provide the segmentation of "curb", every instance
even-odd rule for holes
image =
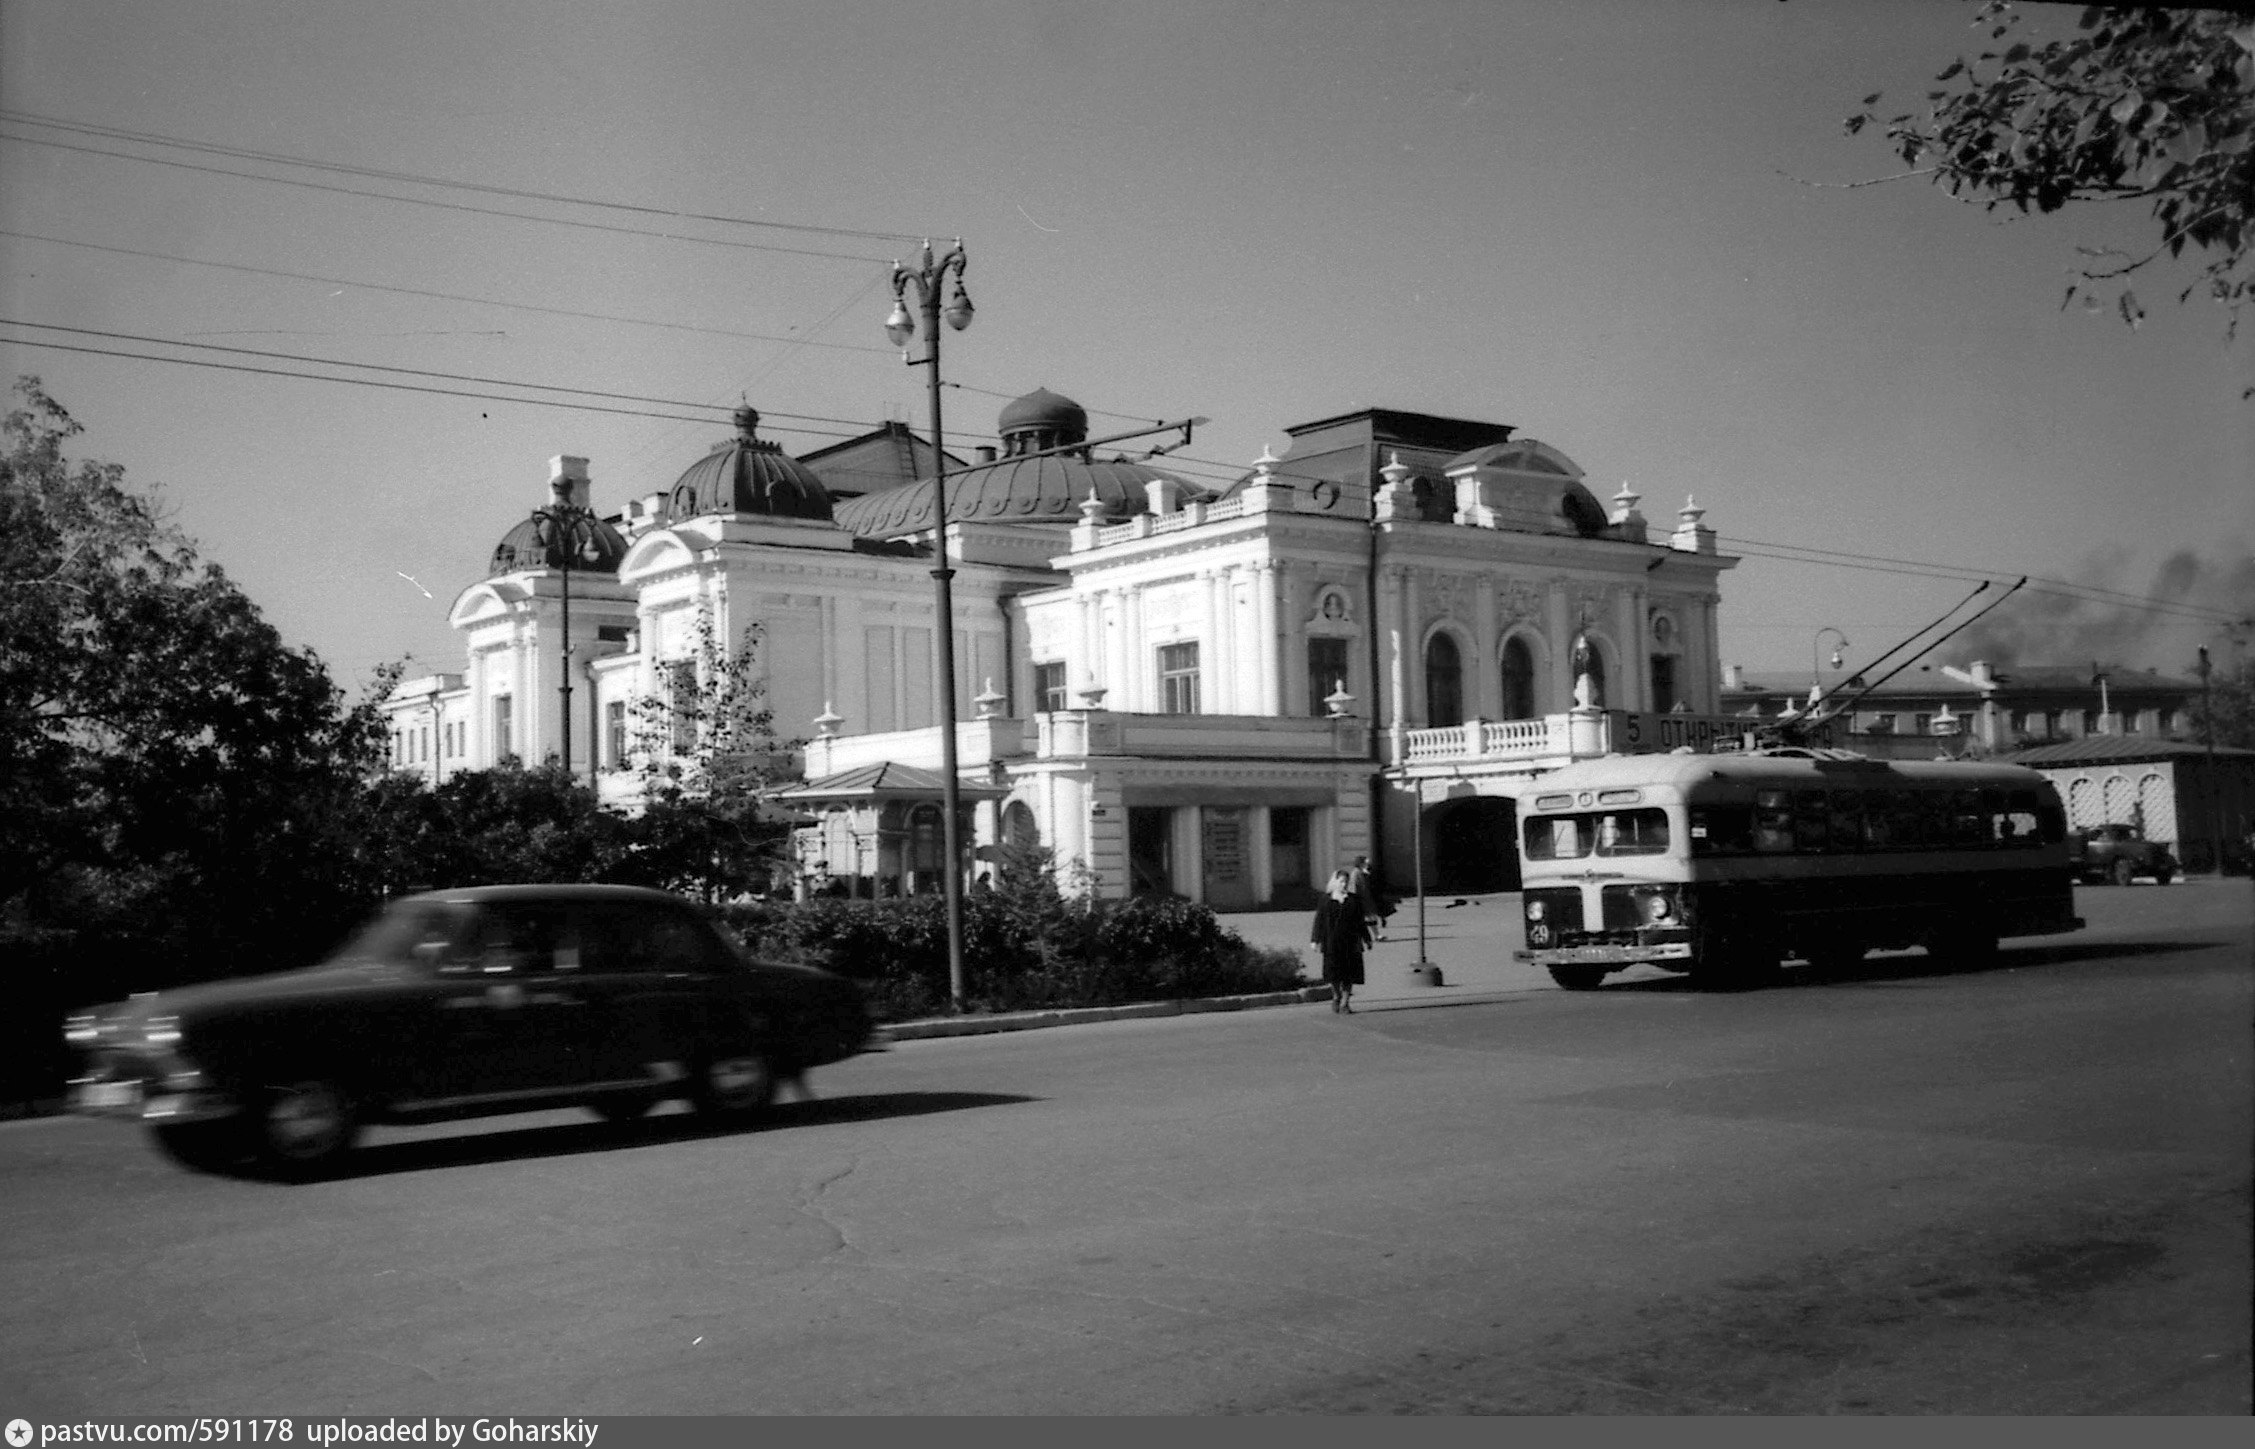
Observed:
[[[878,1040],[888,1042],[1030,1030],[1104,1022],[1255,1009],[1308,1003],[1329,999],[1329,987],[1317,986],[1282,992],[1113,1006],[928,1019],[883,1025],[878,1028]]]

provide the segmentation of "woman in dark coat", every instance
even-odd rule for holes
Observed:
[[[1334,1012],[1351,1012],[1351,988],[1364,982],[1363,954],[1370,937],[1370,921],[1360,895],[1354,889],[1347,871],[1334,871],[1325,896],[1317,907],[1311,931],[1311,943],[1321,951],[1324,979],[1332,988]]]

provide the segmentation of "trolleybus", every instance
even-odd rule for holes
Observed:
[[[1873,760],[1846,752],[1795,747],[1742,753],[1612,756],[1571,765],[1540,778],[1520,806],[1525,959],[1545,967],[1561,987],[1586,991],[1617,969],[1648,963],[1715,985],[1750,985],[1772,977],[1786,956],[1828,967],[1851,963],[1870,951],[1918,946],[1972,965],[1994,954],[1999,938],[2076,931],[2063,809],[2056,791],[2038,771],[2004,764]]]

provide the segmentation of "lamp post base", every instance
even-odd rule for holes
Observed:
[[[1440,967],[1428,961],[1421,960],[1407,969],[1411,984],[1438,987],[1445,984],[1443,973]]]

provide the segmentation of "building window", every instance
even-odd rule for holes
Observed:
[[[605,739],[606,759],[611,768],[623,768],[628,754],[626,705],[624,701],[610,701],[605,704],[604,714],[606,735]]]
[[[1200,712],[1199,671],[1199,645],[1195,642],[1160,646],[1158,660],[1162,712],[1172,714],[1194,714]]]
[[[670,734],[670,748],[677,755],[695,750],[697,740],[697,669],[694,661],[682,660],[668,663],[665,668]]]
[[[2095,709],[2087,709],[2082,712],[2082,732],[2085,737],[2097,735],[2100,731],[2101,713]]]
[[[1034,696],[1037,711],[1052,713],[1067,710],[1069,705],[1065,662],[1059,661],[1034,664]]]
[[[1897,724],[1897,716],[1893,713],[1879,713],[1874,716],[1868,732],[1877,735],[1891,735],[1895,733]]]
[[[516,757],[513,712],[513,697],[505,694],[495,697],[493,703],[493,756],[496,764],[506,763]]]
[[[1524,639],[1515,637],[1506,642],[1501,653],[1502,716],[1507,719],[1530,719],[1536,715],[1535,681],[1535,662],[1532,649]]]
[[[1335,693],[1345,689],[1348,672],[1349,640],[1337,637],[1307,639],[1308,680],[1307,714],[1318,717],[1328,715],[1331,708],[1326,701]]]
[[[1429,727],[1455,726],[1463,722],[1461,656],[1452,637],[1443,632],[1434,636],[1428,643],[1426,653],[1426,722]]]

